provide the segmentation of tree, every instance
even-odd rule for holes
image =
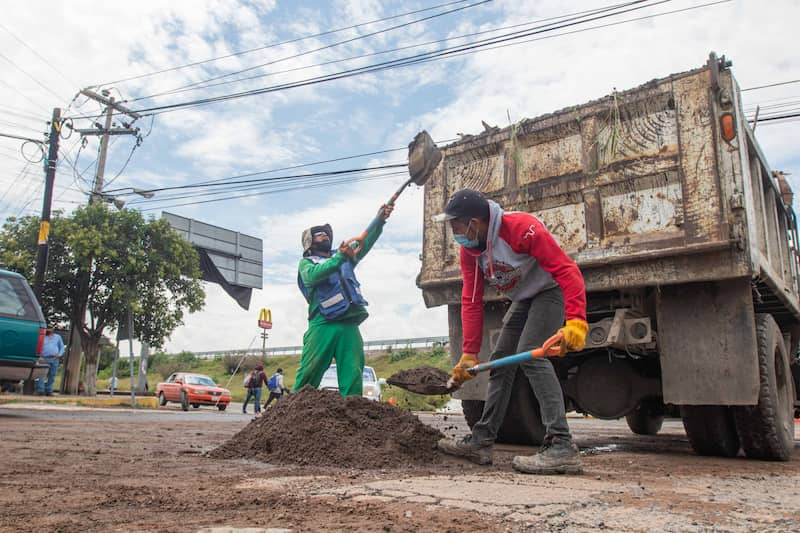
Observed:
[[[77,324],[86,361],[85,385],[87,394],[94,395],[99,343],[105,329],[125,320],[127,307],[134,310],[136,337],[159,349],[175,328],[182,324],[185,312],[196,312],[203,308],[205,294],[200,283],[199,259],[196,250],[163,220],[146,219],[136,210],[114,211],[101,202],[75,210],[71,217],[56,213],[51,222],[49,263],[40,303],[49,322],[64,324],[68,319]],[[19,219],[9,218],[0,233],[0,259],[11,269],[33,279],[39,221],[37,217],[24,217]]]

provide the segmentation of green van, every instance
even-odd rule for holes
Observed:
[[[44,340],[46,324],[42,311],[33,292],[24,277],[16,273],[0,269],[0,385],[6,388],[23,380],[31,384],[35,378],[45,378],[48,366],[38,363]]]

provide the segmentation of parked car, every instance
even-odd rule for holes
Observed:
[[[363,372],[363,397],[376,401],[380,401],[381,397],[381,387],[386,384],[386,380],[382,378],[378,379],[373,367],[365,366]],[[328,390],[339,391],[337,372],[335,364],[332,364],[325,372],[318,388],[322,390]]]
[[[169,402],[179,402],[184,411],[188,411],[190,405],[194,408],[198,408],[202,405],[216,406],[221,412],[226,409],[231,400],[231,395],[229,390],[218,386],[208,375],[192,373],[178,372],[172,374],[166,381],[158,383],[156,387],[156,393],[160,406],[164,406]]]
[[[38,362],[43,345],[46,325],[44,317],[34,294],[24,277],[19,274],[0,269],[0,384],[3,389],[12,390],[21,380],[26,382],[26,392],[32,392],[34,379],[46,377],[48,367]]]

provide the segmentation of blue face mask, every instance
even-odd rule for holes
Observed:
[[[472,239],[467,238],[466,234],[453,234],[454,241],[461,246],[468,248],[475,248],[479,247],[479,241],[476,234],[476,237]],[[468,225],[466,233],[468,233],[472,223],[471,224],[471,220],[469,225]]]

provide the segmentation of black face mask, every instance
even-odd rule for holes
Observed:
[[[311,246],[311,250],[318,253],[323,253],[328,254],[331,250],[331,241],[326,239],[326,240],[319,242],[312,242]]]

